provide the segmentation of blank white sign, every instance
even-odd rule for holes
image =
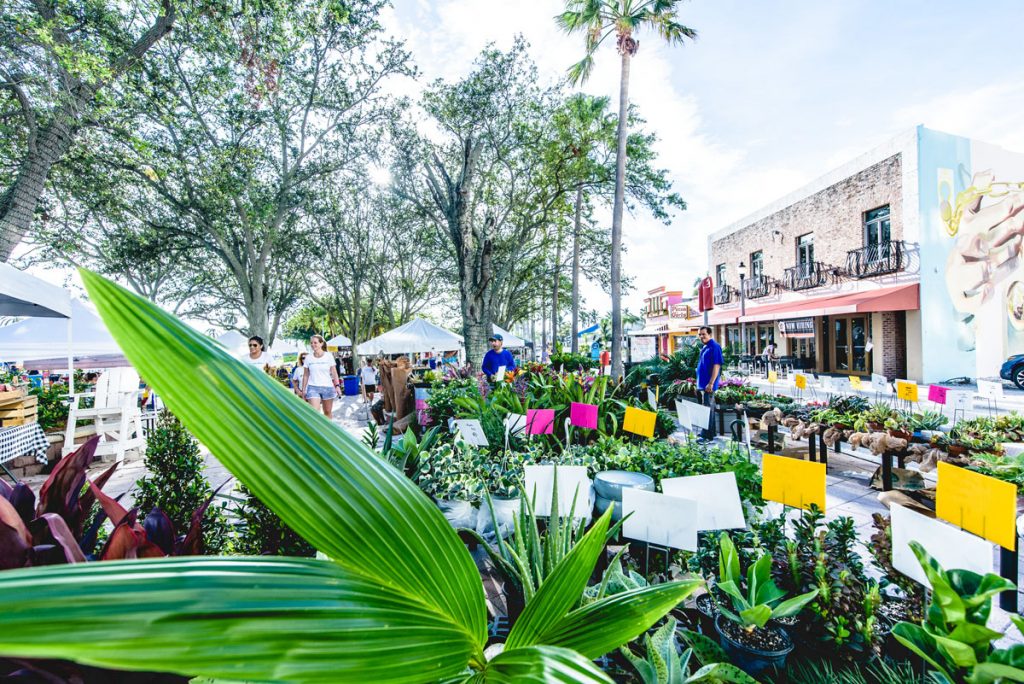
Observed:
[[[692,426],[699,429],[704,430],[708,429],[710,424],[710,407],[695,403],[689,402],[688,411]]]
[[[591,483],[587,475],[587,466],[564,466],[540,465],[525,465],[524,472],[526,495],[531,501],[535,515],[548,517],[551,513],[551,504],[555,473],[557,469],[558,483],[558,507],[561,514],[565,514],[572,508],[574,495],[576,499],[574,518],[588,518],[590,513],[590,491]]]
[[[478,419],[454,419],[454,426],[465,442],[472,445],[486,447],[489,443],[486,436],[483,431],[481,423]]]
[[[983,575],[993,572],[993,545],[981,538],[940,521],[926,516],[894,503],[891,508],[893,567],[926,587],[930,586],[921,566],[909,545],[909,541],[917,541],[945,569],[966,569]]]
[[[1003,386],[1001,382],[997,382],[979,379],[978,378],[977,383],[978,390],[977,394],[984,398],[995,401],[1004,399]]]
[[[697,521],[698,503],[692,500],[631,488],[623,488],[622,493],[622,508],[624,517],[628,515],[623,524],[623,533],[625,537],[677,549],[692,551],[697,551]]]
[[[696,501],[698,505],[696,527],[697,531],[745,528],[746,524],[734,472],[721,473],[662,479],[662,489],[665,495]]]
[[[874,391],[887,394],[891,394],[892,390],[885,375],[873,374],[871,375],[872,381],[872,387]]]
[[[687,406],[692,403],[676,399],[675,402],[677,414],[677,418],[680,424],[684,429],[689,430],[692,424]]]
[[[522,414],[513,414],[511,413],[506,416],[504,421],[506,429],[509,435],[515,435],[521,432],[525,429],[526,421],[526,415]]]

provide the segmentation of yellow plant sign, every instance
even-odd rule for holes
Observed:
[[[794,377],[795,387],[802,390],[807,388],[807,377],[803,374],[798,373]]]
[[[897,394],[898,398],[912,402],[918,402],[918,386],[916,383],[908,381],[898,380],[896,383]]]
[[[768,372],[768,379],[769,383],[773,385],[777,383],[778,379],[778,375],[776,371],[773,370]]]
[[[858,376],[849,376],[849,381],[852,389],[858,391],[863,389],[861,378]]]
[[[781,456],[765,454],[762,461],[762,495],[764,499],[778,502],[789,506],[807,509],[814,503],[824,513],[826,504],[826,467],[824,463],[819,463]]]
[[[938,480],[936,496],[936,513],[938,517],[992,542],[1011,550],[1015,548],[1016,536],[1016,485],[941,461],[938,464]]]
[[[632,407],[626,407],[622,430],[650,438],[654,436],[654,430],[656,418],[656,413]]]

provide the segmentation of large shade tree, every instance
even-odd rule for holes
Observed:
[[[67,154],[81,132],[103,110],[115,105],[106,90],[140,62],[151,48],[170,31],[176,19],[176,0],[143,0],[127,3],[102,0],[71,2],[48,0],[6,0],[0,4],[0,261],[6,261],[32,226],[53,167]]]
[[[615,377],[622,374],[622,352],[621,265],[622,224],[625,200],[630,68],[632,58],[636,55],[639,45],[636,35],[643,29],[652,30],[669,43],[678,44],[696,37],[696,31],[676,21],[677,7],[682,0],[566,0],[566,10],[555,19],[569,33],[584,33],[586,53],[582,60],[570,68],[569,74],[572,81],[578,83],[586,81],[592,72],[595,52],[608,37],[614,35],[620,58],[620,85],[612,230],[611,285],[612,313],[612,372]]]

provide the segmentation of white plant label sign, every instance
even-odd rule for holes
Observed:
[[[891,394],[892,392],[887,379],[886,376],[873,373],[871,376],[873,389],[877,392],[885,394]]]
[[[710,407],[690,402],[688,408],[691,425],[696,428],[702,430],[708,429],[710,424]]]
[[[624,517],[628,515],[623,524],[623,533],[625,537],[639,540],[667,547],[691,551],[697,551],[697,531],[698,503],[693,500],[625,487],[622,491],[622,509]]]
[[[478,419],[455,419],[454,424],[455,428],[465,442],[474,446],[478,446],[485,447],[489,445],[487,438]]]
[[[525,429],[526,421],[526,414],[511,414],[511,413],[506,416],[504,420],[506,431],[511,437],[520,433]]]
[[[982,538],[894,503],[891,508],[893,566],[899,571],[926,587],[930,586],[921,566],[909,545],[910,541],[917,541],[946,569],[966,569],[983,575],[994,571],[993,545]]]
[[[676,399],[675,402],[677,414],[677,418],[681,426],[685,429],[689,430],[692,425],[689,412],[688,407],[692,402],[685,401]]]
[[[696,527],[697,531],[745,528],[746,524],[741,501],[734,472],[721,473],[662,479],[662,488],[665,495],[696,501],[698,505]]]
[[[978,390],[977,394],[982,397],[994,401],[998,401],[1004,398],[1002,382],[997,382],[979,379],[978,378],[977,383]]]
[[[556,469],[558,480],[558,508],[563,515],[571,509],[575,495],[576,501],[574,518],[589,518],[591,506],[590,499],[591,482],[588,477],[586,466],[564,466],[540,465],[525,465],[524,470],[525,492],[531,501],[535,514],[539,516],[550,516],[552,493]]]

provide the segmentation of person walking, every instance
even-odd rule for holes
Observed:
[[[290,376],[292,388],[296,395],[304,399],[304,395],[302,389],[304,374],[304,362],[307,356],[307,352],[302,352],[299,356],[298,361]]]
[[[718,389],[723,365],[723,356],[721,347],[713,338],[712,329],[706,325],[699,328],[698,337],[703,345],[700,354],[697,369],[697,385],[701,398],[701,403],[709,408],[709,421],[702,433],[702,439],[709,440],[714,438],[715,413],[716,409],[714,397],[714,392]]]
[[[360,370],[360,379],[363,389],[364,394],[369,402],[373,403],[376,387],[378,383],[377,378],[377,370],[373,367],[371,358],[364,358],[364,365]]]
[[[251,336],[248,341],[248,354],[241,357],[244,363],[264,369],[270,366],[271,362],[271,356],[265,349],[265,344],[263,338],[256,336]]]
[[[602,349],[599,356],[600,374],[605,375],[609,375],[610,373],[611,357],[609,349]]]
[[[505,371],[516,370],[516,365],[513,355],[507,350],[503,349],[503,336],[497,333],[488,338],[492,348],[485,355],[481,364],[481,370],[488,378],[498,373],[499,368],[504,367]],[[496,378],[499,382],[504,378]]]
[[[322,410],[324,414],[329,420],[332,416],[333,402],[337,398],[340,381],[335,366],[335,360],[332,354],[326,351],[326,340],[320,335],[313,335],[310,339],[312,353],[308,354],[304,362],[304,372],[302,386],[303,395],[314,409]]]

